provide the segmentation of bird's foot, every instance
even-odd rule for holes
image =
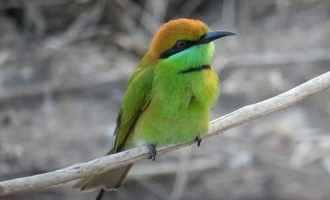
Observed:
[[[194,142],[196,142],[198,147],[200,147],[202,140],[198,135],[194,140]]]
[[[155,144],[148,144],[147,146],[149,150],[149,155],[150,153],[149,160],[150,158],[153,162],[156,158],[157,153],[156,146]]]

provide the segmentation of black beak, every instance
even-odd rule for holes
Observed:
[[[201,38],[197,43],[200,44],[205,44],[215,40],[223,37],[235,35],[236,34],[232,32],[220,31],[215,31],[213,32],[209,32],[203,36]]]

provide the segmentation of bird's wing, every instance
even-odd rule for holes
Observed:
[[[109,153],[114,153],[119,151],[123,148],[128,137],[130,133],[134,127],[136,122],[140,116],[147,107],[151,99],[151,92],[153,77],[153,67],[138,67],[130,79],[125,93],[123,99],[120,112],[117,119],[117,126],[115,132],[115,137],[116,137],[114,145],[112,149]]]
[[[128,137],[135,125],[135,124],[140,116],[149,104],[151,98],[150,96],[152,84],[153,74],[153,67],[138,67],[130,79],[123,99],[121,107],[120,112],[117,119],[117,126],[115,131],[115,135],[116,139],[113,148],[107,153],[110,154],[115,153],[122,150]],[[75,182],[74,188],[79,188],[82,190],[89,190],[101,186],[108,189],[115,188],[119,187],[122,183],[125,177],[132,165],[124,166],[120,168],[114,169],[101,173],[97,175],[88,176],[80,179],[76,184]],[[101,198],[104,190],[101,190],[99,198]]]

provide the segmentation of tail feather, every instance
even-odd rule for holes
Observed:
[[[101,189],[96,198],[96,200],[102,200],[102,198],[104,194],[105,190],[103,189]]]

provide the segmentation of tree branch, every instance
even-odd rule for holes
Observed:
[[[126,165],[148,157],[148,148],[145,146],[135,148],[115,154],[103,157],[84,163],[77,164],[66,168],[42,174],[0,182],[0,196],[12,194],[20,192],[32,191],[45,189],[54,186],[72,181],[90,175],[101,173],[107,170]],[[330,87],[330,71],[323,74],[296,87],[288,91],[274,97],[255,104],[249,105],[215,120],[211,122],[208,134],[204,138],[219,134],[224,131],[239,125],[245,122],[262,117],[269,114],[286,108],[297,103],[307,97],[314,94],[325,90]],[[157,150],[160,155],[161,154],[178,149],[191,144],[190,142],[185,144],[174,145],[163,147]]]

